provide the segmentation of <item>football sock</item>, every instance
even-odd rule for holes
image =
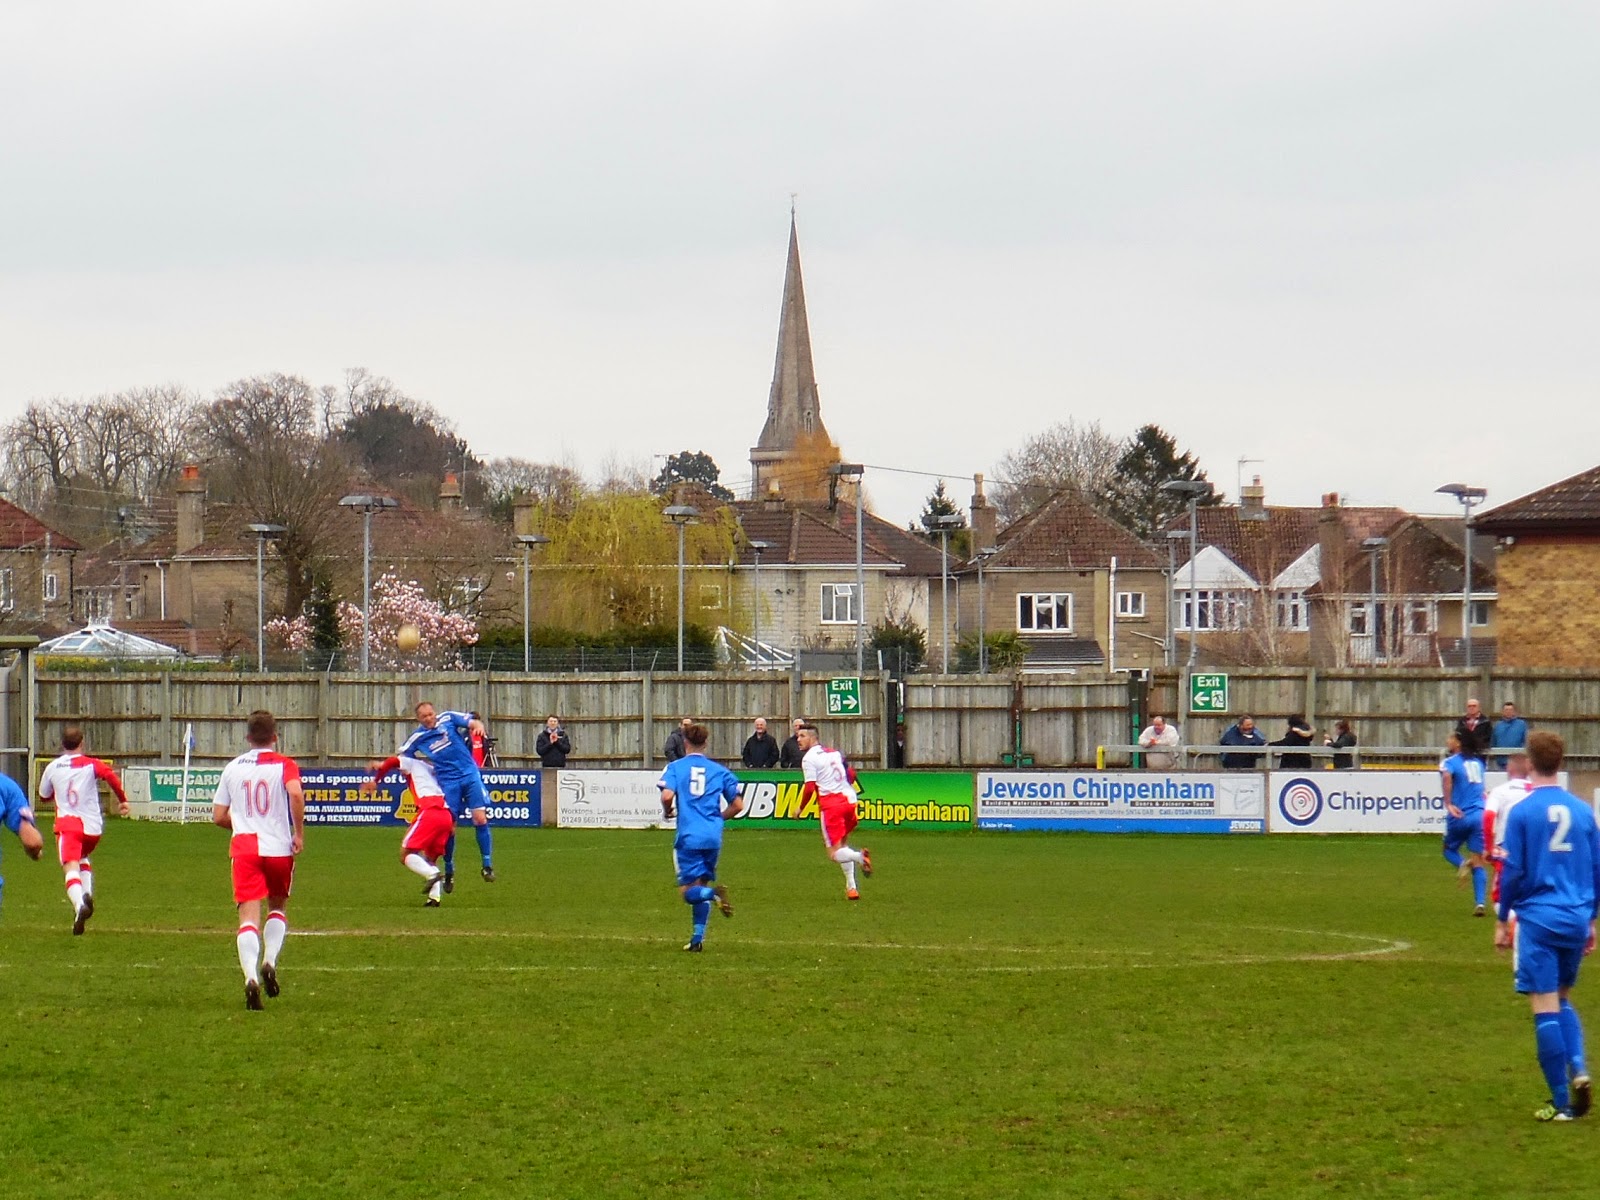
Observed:
[[[703,940],[707,923],[712,907],[711,901],[707,899],[694,902],[692,911],[693,923],[692,940],[698,942]]]
[[[1484,906],[1486,898],[1486,887],[1487,871],[1481,867],[1474,867],[1471,872],[1472,876],[1473,888],[1476,906]]]
[[[404,859],[404,865],[410,870],[425,879],[432,878],[437,869],[418,853],[413,852]]]
[[[1570,1001],[1562,1000],[1558,1014],[1569,1064],[1574,1075],[1587,1074],[1584,1038],[1579,1016]]]
[[[269,964],[275,965],[284,943],[287,931],[286,916],[280,911],[273,911],[269,915],[263,929],[264,961]]]
[[[82,899],[85,892],[78,875],[67,876],[65,883],[67,896],[73,906],[75,914],[83,909]]]
[[[1559,1013],[1535,1013],[1534,1018],[1538,1059],[1550,1089],[1552,1102],[1559,1109],[1566,1109],[1570,1104],[1567,1076],[1568,1057]]]
[[[847,889],[851,890],[855,890],[857,886],[854,861],[842,861],[840,865],[846,881]]]
[[[474,826],[475,834],[481,857],[481,863],[484,868],[492,868],[492,836],[488,824]]]
[[[683,894],[685,902],[692,905],[704,902],[709,903],[714,899],[715,895],[713,888],[709,886],[700,885],[687,888]]]
[[[240,927],[237,937],[237,946],[239,961],[247,981],[259,983],[260,938],[256,927],[252,925],[245,925]]]
[[[1444,859],[1453,867],[1459,868],[1464,860],[1461,855],[1451,848],[1447,846],[1442,851]]]
[[[442,869],[448,874],[454,875],[456,837],[453,831],[447,841],[442,860]]]
[[[846,863],[859,863],[863,861],[863,857],[860,852],[852,849],[846,845],[837,848],[830,854],[834,861],[841,864]]]
[[[89,860],[85,858],[80,860],[79,868],[81,885],[85,894],[92,896],[94,891],[92,866]]]

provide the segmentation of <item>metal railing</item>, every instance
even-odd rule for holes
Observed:
[[[1096,766],[1103,770],[1108,764],[1108,759],[1128,758],[1126,763],[1112,761],[1111,766],[1135,765],[1135,756],[1167,754],[1181,757],[1183,770],[1198,769],[1197,758],[1219,758],[1223,754],[1249,756],[1259,761],[1251,769],[1281,769],[1281,759],[1287,755],[1309,756],[1315,760],[1312,769],[1320,770],[1336,756],[1351,758],[1351,769],[1435,769],[1445,754],[1439,746],[1396,747],[1386,746],[1357,746],[1337,749],[1325,746],[1232,746],[1214,745],[1163,747],[1145,747],[1137,745],[1104,744],[1097,747]],[[1565,765],[1575,769],[1587,769],[1587,764],[1600,761],[1600,754],[1568,753]],[[1487,757],[1491,764],[1500,756],[1491,751]]]

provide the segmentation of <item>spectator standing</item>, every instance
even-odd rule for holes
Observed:
[[[1252,716],[1244,715],[1222,735],[1219,744],[1226,747],[1263,747],[1267,744],[1264,736],[1256,727]],[[1222,753],[1220,760],[1222,768],[1232,770],[1250,770],[1260,766],[1264,756],[1248,752]]]
[[[536,740],[536,752],[543,768],[565,768],[567,756],[572,752],[570,739],[556,715],[552,714],[547,717],[546,725]]]
[[[1282,747],[1307,747],[1311,745],[1313,730],[1303,715],[1297,715],[1289,717],[1287,729],[1283,737],[1271,744]],[[1283,769],[1294,770],[1310,770],[1314,764],[1310,754],[1284,752],[1279,759],[1279,764]]]
[[[747,740],[742,750],[741,761],[745,767],[756,769],[770,769],[776,767],[780,760],[780,749],[776,741],[768,731],[765,719],[759,717],[754,720],[754,732]]]
[[[783,769],[792,769],[797,770],[801,768],[804,752],[799,745],[799,733],[804,723],[804,718],[795,718],[792,723],[792,732],[790,737],[784,742],[780,752],[779,766]]]
[[[688,753],[686,738],[687,731],[695,724],[691,717],[683,717],[679,727],[669,734],[664,745],[664,754],[667,762],[670,763],[684,757]]]
[[[1496,764],[1499,770],[1507,769],[1507,752],[1526,747],[1529,729],[1526,720],[1519,715],[1514,702],[1506,701],[1502,706],[1502,717],[1494,723],[1491,736],[1491,747],[1498,752]]]
[[[1492,735],[1492,723],[1481,711],[1480,702],[1474,698],[1467,701],[1466,712],[1453,731],[1461,744],[1460,752],[1464,755],[1482,760],[1486,758]]]
[[[1140,734],[1138,745],[1148,751],[1146,755],[1146,767],[1158,770],[1172,770],[1176,764],[1176,751],[1182,742],[1177,728],[1166,723],[1164,717],[1157,715],[1152,718],[1151,724]]]
[[[1350,722],[1344,718],[1335,722],[1335,736],[1324,738],[1324,745],[1330,747],[1336,751],[1353,749],[1358,743]],[[1353,755],[1336,753],[1332,757],[1333,768],[1337,770],[1348,770],[1353,768]]]

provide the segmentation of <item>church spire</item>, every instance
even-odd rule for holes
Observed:
[[[751,456],[754,480],[753,498],[763,499],[774,481],[791,493],[797,483],[805,493],[813,490],[809,476],[816,471],[803,471],[807,479],[791,478],[802,461],[814,458],[838,459],[822,421],[815,378],[794,213],[791,205],[791,225],[773,380],[770,389],[766,422]]]

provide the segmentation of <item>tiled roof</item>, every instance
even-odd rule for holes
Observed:
[[[1474,527],[1487,533],[1500,535],[1544,529],[1600,531],[1600,467],[1595,467],[1483,513],[1474,520]]]
[[[25,549],[42,549],[47,538],[53,550],[78,551],[84,548],[79,542],[47,526],[31,514],[11,502],[0,499],[0,549],[10,550]]]
[[[1089,638],[1022,638],[1027,648],[1023,669],[1033,671],[1047,670],[1055,667],[1104,666],[1105,654],[1097,640]]]
[[[1096,510],[1075,487],[1061,489],[1041,507],[1010,525],[997,536],[998,548],[985,569],[1001,568],[1058,569],[1079,569],[1107,567],[1115,556],[1120,567],[1164,568],[1166,561],[1122,525]]]
[[[754,553],[747,544],[752,541],[767,541],[774,546],[762,554],[764,565],[829,566],[854,565],[856,560],[853,511],[828,514],[825,508],[796,505],[769,508],[765,502],[741,502],[735,506],[745,537],[739,548],[740,565],[754,564]],[[875,547],[872,537],[864,537],[863,565],[878,568],[898,568],[902,563]],[[840,517],[837,526],[829,518],[834,515]],[[864,534],[872,529],[871,524],[865,524]]]

